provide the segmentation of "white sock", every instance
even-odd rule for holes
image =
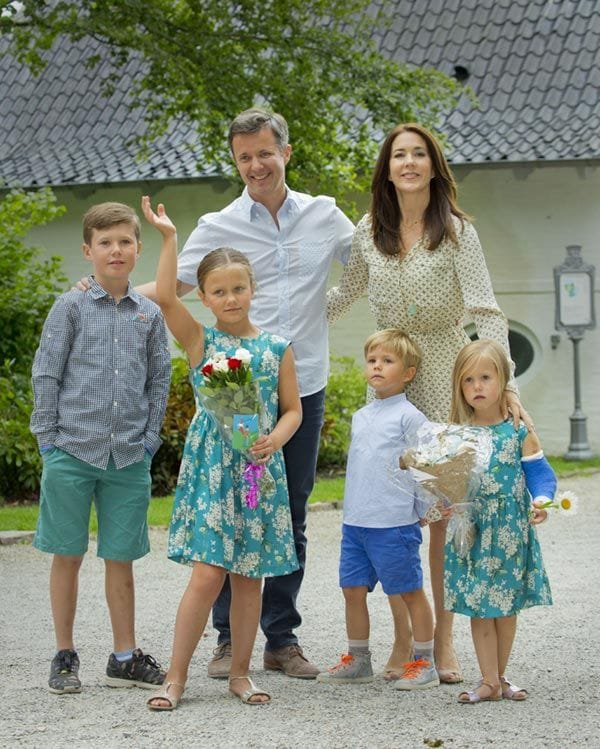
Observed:
[[[131,659],[133,654],[133,649],[125,651],[119,652],[114,652],[115,658],[116,658],[118,662],[123,662],[127,661]]]
[[[351,654],[369,654],[369,640],[354,640],[348,639],[348,652]]]
[[[414,661],[422,658],[428,661],[433,665],[434,661],[433,655],[434,641],[433,639],[429,641],[420,642],[414,641]]]

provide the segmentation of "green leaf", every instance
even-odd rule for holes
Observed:
[[[102,41],[105,49],[88,54],[81,62],[96,72],[101,61],[105,95],[113,92],[122,70],[135,63],[136,75],[125,102],[132,108],[139,107],[146,124],[146,134],[137,140],[142,152],[175,123],[192,123],[196,129],[198,159],[204,169],[214,168],[216,173],[237,181],[224,134],[227,125],[241,110],[259,103],[287,116],[294,153],[288,168],[288,181],[295,189],[341,196],[367,190],[380,135],[398,122],[417,121],[436,129],[466,91],[457,81],[432,68],[418,68],[393,62],[376,49],[372,39],[385,37],[390,23],[396,20],[382,3],[374,5],[366,0],[213,0],[186,2],[175,0],[113,0],[109,3],[92,0],[26,0],[27,25],[6,14],[0,21],[7,51],[37,74],[43,67],[52,46],[89,38]],[[361,124],[351,114],[352,109],[364,118]]]

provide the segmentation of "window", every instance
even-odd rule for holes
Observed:
[[[534,362],[535,354],[534,346],[529,338],[522,332],[510,327],[508,336],[510,349],[512,358],[515,363],[515,376],[518,377],[528,371]],[[468,325],[465,329],[471,340],[478,340],[474,325]]]

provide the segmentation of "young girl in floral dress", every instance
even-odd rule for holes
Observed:
[[[547,512],[537,507],[555,495],[556,479],[542,452],[537,436],[522,426],[516,432],[511,421],[505,421],[503,398],[510,371],[505,349],[492,340],[479,340],[466,345],[458,355],[454,368],[451,422],[477,425],[491,433],[493,447],[489,465],[476,498],[477,531],[473,545],[467,553],[460,554],[451,539],[446,544],[445,571],[445,604],[450,611],[471,616],[471,630],[482,678],[475,690],[460,692],[458,702],[469,704],[504,699],[526,700],[527,691],[509,682],[505,674],[516,631],[517,613],[524,608],[553,602],[534,525],[544,522]]]
[[[244,253],[226,247],[209,252],[198,268],[199,298],[216,316],[215,328],[205,327],[195,319],[176,295],[177,244],[176,230],[160,203],[155,214],[146,196],[141,203],[146,219],[161,232],[163,239],[157,273],[156,295],[169,329],[187,353],[198,409],[188,431],[178,480],[169,535],[168,556],[175,561],[192,565],[192,573],[177,612],[171,663],[162,689],[147,701],[150,710],[171,710],[176,707],[185,687],[190,661],[204,630],[211,609],[228,573],[232,591],[231,619],[232,661],[229,691],[248,705],[266,704],[271,696],[256,687],[247,674],[260,615],[262,577],[289,574],[298,568],[293,538],[282,448],[298,428],[301,420],[301,409],[292,351],[287,341],[259,330],[247,317],[255,288],[253,271]],[[252,377],[259,385],[267,419],[267,428],[250,449],[255,464],[266,466],[275,482],[275,492],[259,498],[257,508],[247,501],[248,486],[244,474],[249,462],[224,439],[198,399],[198,390],[205,384],[202,370],[209,359],[232,357],[242,349],[249,354]]]

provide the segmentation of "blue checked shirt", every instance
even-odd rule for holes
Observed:
[[[160,432],[168,395],[171,363],[164,320],[158,306],[129,287],[127,293],[118,303],[90,276],[91,289],[87,292],[70,291],[58,298],[46,319],[32,370],[34,408],[31,418],[31,431],[36,435],[40,448],[52,445],[93,466],[106,469],[111,455],[118,469],[143,460],[145,448],[152,456],[161,445]]]

